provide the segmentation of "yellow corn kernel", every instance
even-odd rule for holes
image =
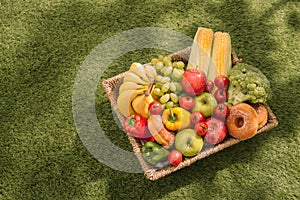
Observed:
[[[216,32],[214,35],[212,55],[212,62],[210,68],[214,68],[216,70],[210,70],[209,79],[214,80],[214,77],[218,75],[223,75],[227,76],[228,71],[231,69],[232,62],[231,59],[231,39],[229,34],[228,33]]]
[[[200,27],[199,32],[196,36],[197,37],[197,41],[199,45],[199,61],[197,69],[199,70],[206,71],[208,68],[210,63],[210,59],[213,40],[213,29],[203,28]]]
[[[209,64],[210,66],[211,56],[211,52],[213,41],[213,30],[208,28],[200,27],[199,27],[195,36],[194,39],[188,64],[187,69],[194,68],[204,71],[206,73],[208,72]]]

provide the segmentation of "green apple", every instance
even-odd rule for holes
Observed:
[[[217,104],[217,102],[213,94],[206,92],[204,92],[199,95],[195,97],[194,106],[192,111],[199,111],[205,115],[205,117],[210,117],[213,113],[213,111],[215,107]]]
[[[187,157],[191,157],[197,155],[201,150],[203,146],[203,141],[202,137],[197,134],[194,129],[183,129],[176,134],[175,139],[175,148],[180,151],[181,151],[183,155]]]

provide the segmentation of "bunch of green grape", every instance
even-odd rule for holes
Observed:
[[[161,55],[157,57],[159,58],[153,58],[150,63],[154,66],[157,71],[158,75],[156,79],[154,91],[155,96],[156,94],[159,98],[160,103],[167,108],[178,107],[179,105],[179,96],[182,92],[183,90],[180,81],[183,74],[185,65],[184,62],[180,61],[173,61],[172,63],[172,58],[167,56],[163,56]]]

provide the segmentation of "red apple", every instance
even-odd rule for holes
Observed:
[[[206,119],[206,123],[208,126],[208,130],[204,138],[205,142],[209,143],[210,144],[217,144],[221,142],[225,139],[227,131],[225,123],[221,120],[213,117]]]
[[[215,107],[213,112],[213,116],[219,119],[223,120],[229,115],[230,111],[229,107],[224,103],[221,103],[219,104]]]
[[[199,136],[204,136],[208,131],[208,126],[206,122],[200,122],[196,124],[195,124],[194,128],[196,132]]]
[[[184,73],[181,80],[183,90],[184,90],[186,94],[193,96],[197,95],[201,93],[205,90],[206,86],[207,79],[205,73],[202,71],[195,69],[189,69],[184,72]]]
[[[154,102],[150,103],[149,108],[150,114],[155,115],[160,115],[162,111],[163,108],[162,107],[161,103],[157,101],[152,101]]]
[[[179,102],[180,107],[181,107],[187,110],[191,110],[194,106],[194,98],[189,96],[185,96],[187,95],[180,97]]]
[[[226,100],[228,99],[228,92],[225,90],[221,89],[217,89],[214,94],[214,96],[218,103],[222,103],[227,101]]]
[[[196,124],[199,122],[205,122],[205,116],[202,112],[198,111],[195,111],[191,113],[190,119],[191,123],[195,125]]]
[[[214,82],[210,80],[207,80],[206,87],[205,91],[207,92],[211,92],[213,90],[214,86]]]
[[[217,77],[216,75],[214,82],[217,88],[222,89],[228,88],[227,87],[229,83],[229,80],[227,76],[222,75],[218,75]]]
[[[176,166],[181,163],[182,159],[182,153],[178,150],[175,149],[171,151],[170,152],[168,155],[168,160],[171,165]]]

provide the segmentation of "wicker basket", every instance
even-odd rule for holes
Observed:
[[[195,156],[190,158],[186,158],[177,166],[171,166],[169,165],[163,168],[155,167],[146,163],[143,159],[141,155],[141,148],[142,146],[141,141],[129,135],[128,134],[128,138],[139,161],[144,171],[146,177],[151,180],[156,180],[178,170],[188,166],[197,161],[201,159],[216,153],[224,149],[240,142],[240,140],[235,139],[231,137],[226,138],[223,142],[212,147],[208,148],[204,148],[199,154]],[[118,109],[116,101],[118,96],[118,88],[126,72],[123,73],[103,81],[102,84],[104,88],[112,107],[112,108],[120,122],[120,124],[123,124],[125,119],[121,114]],[[268,120],[265,126],[264,126],[257,131],[258,134],[264,131],[269,130],[277,126],[278,124],[276,117],[268,105],[265,105],[268,111]],[[188,61],[191,49],[191,47],[187,48],[170,55],[173,59],[177,60],[181,60],[186,63]],[[233,66],[241,62],[234,51],[232,51],[232,60]]]

